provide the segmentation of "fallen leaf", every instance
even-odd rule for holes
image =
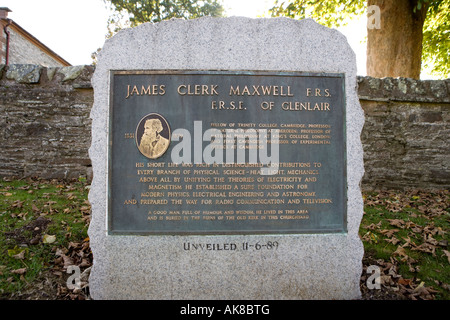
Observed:
[[[16,246],[12,249],[8,249],[7,252],[9,257],[13,257],[19,254],[20,254],[26,250],[26,248],[21,248],[17,246]]]
[[[402,245],[402,247],[405,247],[416,246],[414,242],[413,243],[409,236],[407,238],[403,237],[404,241],[405,239],[405,244]]]
[[[91,207],[89,206],[82,206],[80,209],[81,212],[84,213],[90,213]]]
[[[422,228],[420,226],[416,226],[412,228],[411,227],[411,231],[415,233],[420,233],[422,232]]]
[[[400,219],[387,219],[391,225],[398,226],[396,227],[404,228],[405,223],[406,222]]]
[[[441,227],[437,227],[437,234],[441,236],[444,236],[446,233],[446,231],[442,230],[442,229]]]
[[[393,236],[394,233],[399,231],[399,229],[384,229],[386,230],[381,230],[380,232],[385,235],[385,236],[389,238]]]
[[[446,240],[440,240],[438,243],[439,246],[446,248],[448,245],[448,241]]]
[[[23,218],[21,219],[26,220],[26,216],[28,215],[28,212],[24,212],[19,214],[18,213],[18,217]]]
[[[43,237],[43,243],[48,244],[54,243],[56,240],[56,236],[54,235],[49,235],[45,234]]]
[[[391,237],[393,238],[386,239],[384,240],[388,242],[389,243],[393,243],[391,244],[395,245],[399,242],[401,241],[399,240],[395,237]]]
[[[411,229],[417,227],[417,223],[416,225],[415,223],[411,221],[407,221],[405,225],[406,228]]]
[[[375,224],[373,223],[366,227],[366,229],[371,230],[379,229],[381,226],[381,221],[377,224]]]
[[[450,252],[446,250],[443,250],[444,253],[447,257],[449,264],[450,262]]]
[[[421,245],[414,247],[410,250],[415,250],[427,253],[431,253],[434,257],[435,255],[436,246],[432,245],[428,243],[422,243]]]
[[[395,256],[397,255],[404,258],[401,259],[406,261],[409,257],[406,253],[405,249],[403,247],[399,246],[398,246],[397,250],[391,255]]]
[[[92,267],[88,267],[90,268],[85,269],[81,275],[80,276],[81,281],[85,281],[88,282],[89,278],[89,277],[91,270]]]
[[[67,267],[74,264],[73,260],[69,257],[65,255],[62,255],[64,267]]]
[[[424,241],[431,244],[432,245],[436,246],[438,243],[438,241],[437,240],[433,238],[431,234],[427,235],[429,236],[425,235],[424,236]]]
[[[409,285],[413,282],[412,281],[411,279],[404,279],[402,278],[398,280],[398,284],[405,285]]]
[[[67,266],[72,265],[74,264],[73,260],[64,253],[64,251],[67,253],[67,249],[62,250],[58,248],[56,251],[55,255],[60,257],[57,262],[57,263],[61,263],[62,262],[64,268],[69,267]]]
[[[27,269],[25,268],[19,268],[21,269],[12,270],[11,273],[22,275],[25,273],[26,273]]]
[[[24,201],[16,200],[11,206],[11,207],[21,209],[23,207]]]
[[[420,272],[420,267],[418,266],[413,266],[409,263],[408,265],[409,269],[409,271],[415,273]]]
[[[80,264],[79,263],[79,267],[87,267],[91,266],[91,264],[88,259],[83,258]]]
[[[52,273],[57,276],[61,276],[64,274],[60,271],[53,271]]]
[[[387,275],[381,275],[380,278],[380,284],[386,286],[394,285],[394,281],[393,281],[391,276]]]
[[[361,238],[365,241],[372,243],[372,241],[376,243],[378,243],[378,239],[377,235],[369,231]]]
[[[17,254],[12,256],[13,258],[21,260],[25,259],[25,256],[26,250],[22,250],[21,252]]]
[[[70,241],[68,247],[68,249],[73,248],[77,248],[80,244],[75,242]]]

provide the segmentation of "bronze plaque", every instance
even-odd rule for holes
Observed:
[[[242,234],[328,233],[346,232],[346,188],[345,80],[343,74],[283,72],[224,71],[111,71],[109,133],[108,232],[113,235]]]

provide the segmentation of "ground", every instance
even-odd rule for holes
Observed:
[[[90,207],[87,200],[88,186],[87,181],[68,182],[35,180],[25,181],[0,181],[0,251],[0,300],[90,300],[88,279],[93,257],[90,249],[87,229],[90,219]],[[406,192],[393,191],[364,194],[364,215],[359,233],[365,248],[360,284],[362,300],[449,300],[450,255],[448,250],[450,215],[450,194],[447,190],[433,193],[415,190]],[[73,280],[77,275],[81,281],[77,283]]]

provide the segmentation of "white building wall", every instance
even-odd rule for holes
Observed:
[[[41,65],[47,67],[60,67],[64,65],[59,62],[48,55],[42,50],[24,37],[11,28],[9,28],[10,34],[10,43],[9,60],[9,64],[34,64]]]

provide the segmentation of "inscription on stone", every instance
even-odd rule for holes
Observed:
[[[344,75],[289,72],[206,71],[112,71],[111,76],[109,147],[109,191],[108,228],[109,234],[262,234],[346,232],[346,156]],[[185,245],[185,250],[192,250],[193,244]]]

